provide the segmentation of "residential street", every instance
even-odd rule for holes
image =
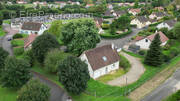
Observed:
[[[112,43],[116,46],[118,47],[116,48],[121,48],[130,41],[133,36],[134,36],[139,32],[147,28],[140,29],[134,28],[132,28],[132,33],[122,38],[116,39],[102,39],[100,43],[97,44],[97,46],[101,46],[109,44],[113,44]]]
[[[180,69],[178,69],[173,75],[172,77],[171,77],[167,80],[161,85],[158,87],[144,98],[140,101],[161,101],[167,97],[168,96],[175,92],[176,90],[180,89]]]
[[[109,85],[116,86],[123,86],[127,84],[130,84],[138,80],[140,76],[144,73],[145,69],[143,65],[139,59],[131,56],[123,52],[121,52],[122,55],[128,59],[131,65],[131,67],[129,71],[130,72],[128,72],[124,75],[120,77],[108,82]]]

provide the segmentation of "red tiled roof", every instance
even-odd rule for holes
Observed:
[[[35,34],[30,34],[24,41],[24,48],[26,48],[31,44],[32,44],[35,39],[36,39],[37,35]]]
[[[141,9],[130,9],[131,13],[132,12],[140,13],[141,11]]]
[[[159,34],[161,42],[163,43],[169,40],[167,36],[165,35],[160,31],[160,32],[153,34],[147,37],[150,41],[153,41],[156,34]]]
[[[135,41],[138,41],[144,39],[144,37],[142,36],[137,36],[135,39]]]
[[[85,52],[85,53],[90,64],[93,70],[96,70],[109,65],[114,63],[120,60],[120,58],[116,50],[112,49],[112,46],[110,45],[106,45],[93,49],[86,51]]]

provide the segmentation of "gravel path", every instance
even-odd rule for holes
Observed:
[[[123,52],[121,52],[122,55],[126,57],[129,61],[131,65],[131,67],[129,71],[129,72],[122,76],[113,80],[108,82],[109,85],[118,86],[123,86],[127,84],[130,84],[138,80],[143,73],[144,73],[145,69],[143,65],[139,59],[131,56]]]

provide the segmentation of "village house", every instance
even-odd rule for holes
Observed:
[[[113,9],[113,5],[112,4],[108,4],[107,7],[110,11],[111,10]]]
[[[164,11],[164,7],[160,6],[161,7],[156,7],[153,9],[160,11]]]
[[[147,17],[143,16],[139,16],[137,17],[131,21],[131,25],[137,25],[137,28],[142,28],[147,26],[151,24],[151,23]]]
[[[23,0],[17,0],[16,3],[19,4],[27,4],[27,2]]]
[[[59,5],[60,8],[62,8],[67,5],[67,3],[62,1],[56,1],[55,4]]]
[[[157,25],[158,30],[159,29],[164,28],[168,28],[168,30],[171,30],[177,22],[176,20],[172,19],[173,20],[168,20],[161,23]]]
[[[47,2],[41,2],[37,1],[32,3],[36,6],[39,5],[43,5],[43,6],[47,5]]]
[[[104,31],[101,26],[102,26],[103,22],[103,18],[94,18],[94,19],[96,26],[99,30],[98,34],[99,32],[99,34],[104,33]]]
[[[24,41],[24,50],[28,50],[31,49],[33,41],[36,39],[37,35],[35,34],[30,34]]]
[[[161,46],[167,45],[166,44],[168,40],[169,40],[167,36],[160,31],[161,32],[157,32],[154,34],[150,35],[146,37],[139,37],[139,39],[136,39],[135,45],[140,46],[141,49],[145,49],[145,50],[149,49],[149,47],[154,39],[155,35],[158,34],[159,34],[161,42]]]
[[[112,71],[119,69],[119,64],[120,58],[113,44],[111,45],[106,45],[92,49],[85,51],[80,57],[81,60],[85,62],[88,66],[89,73],[91,78],[95,79],[99,77],[107,74],[111,72]]]
[[[84,7],[87,8],[94,6],[94,4],[88,4]]]
[[[163,12],[155,12],[150,15],[149,16],[150,19],[155,19],[159,20],[163,18],[165,16],[166,16],[168,15]]]
[[[122,11],[120,10],[118,11],[114,11],[113,15],[118,18],[119,17],[123,15],[127,14],[127,12],[123,10]]]
[[[22,24],[20,20],[21,19],[11,19],[11,28],[13,29],[17,29],[21,28]]]
[[[135,16],[136,15],[140,13],[141,11],[142,10],[138,8],[136,9],[131,9],[130,8],[129,13]]]
[[[23,24],[19,32],[19,33],[28,34],[29,34],[29,35],[33,33],[39,35],[43,34],[44,31],[47,30],[47,26],[46,25],[42,23],[30,22],[27,22],[23,23]]]
[[[104,16],[112,16],[113,18],[114,14],[113,16],[113,11],[111,10],[107,10],[104,12]]]

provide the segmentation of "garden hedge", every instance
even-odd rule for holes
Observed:
[[[130,28],[129,31],[125,32],[121,34],[114,34],[116,35],[108,34],[100,34],[101,38],[112,39],[121,38],[126,36],[127,35],[131,34],[132,32],[132,30]]]

